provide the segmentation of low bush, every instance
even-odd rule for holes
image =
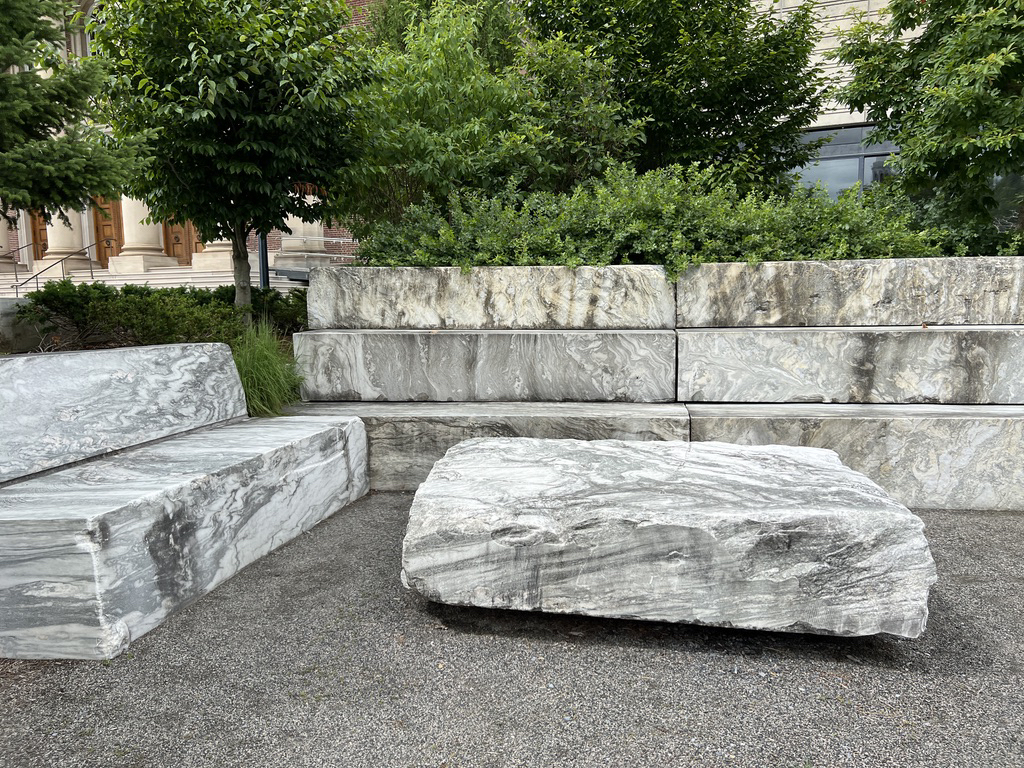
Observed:
[[[940,231],[912,227],[911,214],[887,200],[859,196],[854,189],[833,202],[822,189],[775,194],[743,193],[713,170],[673,167],[640,175],[621,165],[609,171],[600,181],[577,188],[572,194],[536,193],[520,198],[512,188],[499,198],[462,193],[451,197],[446,214],[428,205],[410,207],[398,224],[380,224],[359,250],[363,264],[397,266],[571,265],[663,264],[672,278],[688,266],[708,262],[940,256]]]
[[[247,400],[249,415],[254,416],[265,416],[280,415],[284,406],[298,398],[301,380],[289,349],[268,323],[260,322],[248,327],[231,342],[233,356]]]

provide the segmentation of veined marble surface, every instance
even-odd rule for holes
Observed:
[[[133,640],[160,624],[167,616],[205,594],[245,566],[288,541],[368,491],[366,434],[359,420],[297,417],[249,421],[185,435],[0,488],[0,656],[15,658],[109,658],[118,655]]]
[[[873,328],[774,328],[703,330],[678,331],[679,378],[677,399],[686,402],[760,402],[1024,404],[1024,326],[931,326],[924,328],[889,327]]]
[[[302,398],[309,401],[593,401],[670,402],[675,400],[675,331],[344,331],[309,331],[294,335],[295,353],[303,379]]]
[[[975,511],[1024,511],[1024,469],[1021,462],[1021,448],[1024,444],[1024,406],[849,405],[780,404],[776,405],[726,405],[690,404],[691,439],[729,442],[747,445],[788,444],[834,449],[846,464],[871,478],[899,501],[912,508]]]
[[[1024,324],[1024,260],[1014,257],[977,257],[875,260],[771,262],[752,265],[736,263],[703,264],[683,272],[677,284],[678,327],[817,326],[886,326],[891,325]]]
[[[241,384],[227,344],[183,344],[0,357],[0,424],[4,425],[0,448],[0,482],[198,428],[246,416],[246,405]]]
[[[514,437],[637,440],[689,440],[689,422],[686,406],[670,404],[587,403],[365,403],[351,404],[317,403],[294,407],[290,412],[321,416],[361,418],[366,426],[369,444],[371,489],[381,491],[415,491],[426,478],[434,464],[451,447],[464,440],[476,437]]]
[[[308,303],[310,329],[671,329],[675,323],[675,289],[661,267],[626,265],[601,268],[544,266],[522,267],[477,267],[465,273],[458,267],[413,268],[324,267],[311,270]]]
[[[451,604],[841,635],[892,634],[914,638],[925,628],[928,595],[937,576],[920,520],[868,479],[844,466],[831,451],[780,446],[748,447],[710,443],[511,439],[471,439],[449,450],[416,494],[403,547],[404,583],[431,600]]]

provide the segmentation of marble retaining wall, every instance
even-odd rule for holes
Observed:
[[[357,419],[294,418],[254,420],[184,435],[0,488],[0,658],[112,658],[130,643],[255,560],[298,535],[368,491],[365,430]]]
[[[1024,328],[992,326],[929,327],[841,328],[780,328],[705,330],[681,330],[678,335],[679,370],[677,400],[688,402],[781,402],[1005,404],[1024,403]]]
[[[670,402],[675,399],[675,331],[351,331],[337,330],[307,332],[294,335],[295,354],[304,378],[302,397],[311,401],[591,401]]]
[[[245,398],[229,347],[223,344],[184,344],[0,357],[0,422],[3,426],[3,438],[0,442],[0,482],[180,433],[246,416]]]
[[[675,289],[659,266],[623,266],[607,268],[537,267],[479,267],[467,272],[455,267],[419,268],[316,268],[311,270],[308,303],[309,328],[314,329],[668,329],[675,327]]]
[[[1024,508],[1024,474],[1021,470],[1020,451],[1024,441],[1024,406],[837,405],[778,404],[774,405],[724,405],[694,404],[689,406],[692,441],[719,441],[752,445],[776,444],[825,448],[836,451],[844,463],[870,477],[905,506],[921,509],[934,508],[955,510],[1018,511]]]
[[[1017,257],[955,258],[785,262],[767,262],[752,266],[740,263],[706,264],[686,270],[677,283],[677,328],[695,328],[831,326],[953,325],[1024,324],[1024,260]]]
[[[359,417],[366,426],[369,448],[370,488],[382,491],[415,491],[426,478],[434,464],[452,447],[466,439],[484,437],[570,438],[584,440],[612,439],[632,441],[689,440],[689,422],[686,406],[671,404],[662,405],[615,403],[424,403],[308,404],[291,409],[293,413],[339,418]]]

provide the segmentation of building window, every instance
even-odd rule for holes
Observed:
[[[865,146],[864,142],[872,129],[871,125],[808,131],[803,138],[808,142],[829,136],[832,140],[820,149],[818,160],[800,169],[801,180],[809,188],[820,182],[833,199],[859,182],[865,188],[894,172],[887,162],[891,156],[898,153],[898,148],[890,142],[878,145]]]

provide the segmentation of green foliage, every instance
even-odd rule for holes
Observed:
[[[252,314],[271,326],[275,332],[282,336],[289,336],[307,329],[307,289],[293,289],[285,294],[273,288],[252,288]],[[228,304],[235,304],[235,286],[221,286],[209,292],[212,300]],[[198,293],[203,289],[193,289]]]
[[[288,231],[285,220],[290,214],[306,221],[323,220],[337,171],[352,161],[349,92],[363,80],[364,68],[354,56],[357,31],[344,28],[350,17],[343,0],[279,0],[274,3],[240,3],[229,0],[106,0],[96,13],[95,49],[108,60],[113,73],[108,93],[114,128],[121,135],[144,134],[155,161],[130,186],[131,193],[147,203],[155,220],[193,221],[204,240],[229,239],[232,243],[238,304],[249,305],[250,279],[246,239],[251,232]]]
[[[261,322],[245,328],[243,333],[231,342],[233,357],[245,393],[249,416],[266,416],[281,415],[284,406],[298,399],[301,380],[289,349],[269,324]]]
[[[70,19],[76,5],[64,0],[4,0],[0,5],[0,16],[4,29],[0,39],[0,224],[15,225],[18,210],[37,210],[48,220],[54,214],[66,219],[66,210],[83,210],[92,196],[118,196],[123,183],[139,166],[133,142],[116,142],[103,132],[93,100],[103,87],[104,73],[101,61],[64,54],[67,33],[75,29]]]
[[[872,142],[894,141],[902,150],[893,163],[901,175],[899,183],[911,194],[923,194],[934,218],[954,222],[958,227],[985,236],[984,229],[990,226],[997,201],[993,188],[993,177],[1024,173],[1024,8],[1018,0],[890,0],[888,19],[873,23],[862,17],[844,36],[837,57],[853,71],[853,81],[841,91],[841,97],[855,110],[866,111],[868,119],[878,125],[871,137]],[[1020,211],[1012,226],[1024,227],[1024,208]]]
[[[360,258],[367,264],[384,266],[585,265],[640,263],[664,265],[672,278],[690,265],[708,262],[907,257],[939,255],[937,231],[911,231],[911,215],[890,201],[872,198],[860,199],[855,188],[833,203],[822,189],[788,195],[741,193],[735,184],[719,182],[713,170],[675,166],[641,175],[623,167],[613,168],[599,183],[579,187],[570,194],[534,193],[519,201],[514,193],[491,198],[475,193],[453,195],[445,211],[428,205],[412,206],[399,224],[383,223],[361,247]]]
[[[614,98],[609,64],[558,39],[540,42],[524,36],[511,51],[512,66],[498,66],[497,44],[489,37],[486,14],[495,3],[473,4],[458,0],[437,0],[426,15],[412,11],[400,48],[384,43],[374,50],[378,75],[355,96],[356,143],[363,160],[342,171],[339,211],[359,237],[379,220],[397,221],[410,204],[443,205],[453,191],[471,189],[494,193],[510,179],[523,190],[564,190],[604,169],[613,158],[626,157],[642,135],[642,122],[626,120],[622,106]]]
[[[758,10],[750,0],[712,0],[696,3],[691,0],[621,0],[612,4],[599,0],[530,0],[526,4],[528,18],[543,35],[563,34],[577,45],[592,47],[597,56],[613,58],[613,82],[618,85],[620,101],[632,105],[637,114],[651,119],[637,165],[643,170],[689,163],[737,165],[754,174],[753,182],[770,182],[815,157],[817,145],[800,143],[802,132],[819,114],[825,98],[822,70],[812,65],[811,57],[817,35],[812,1],[805,2],[784,18]]]

